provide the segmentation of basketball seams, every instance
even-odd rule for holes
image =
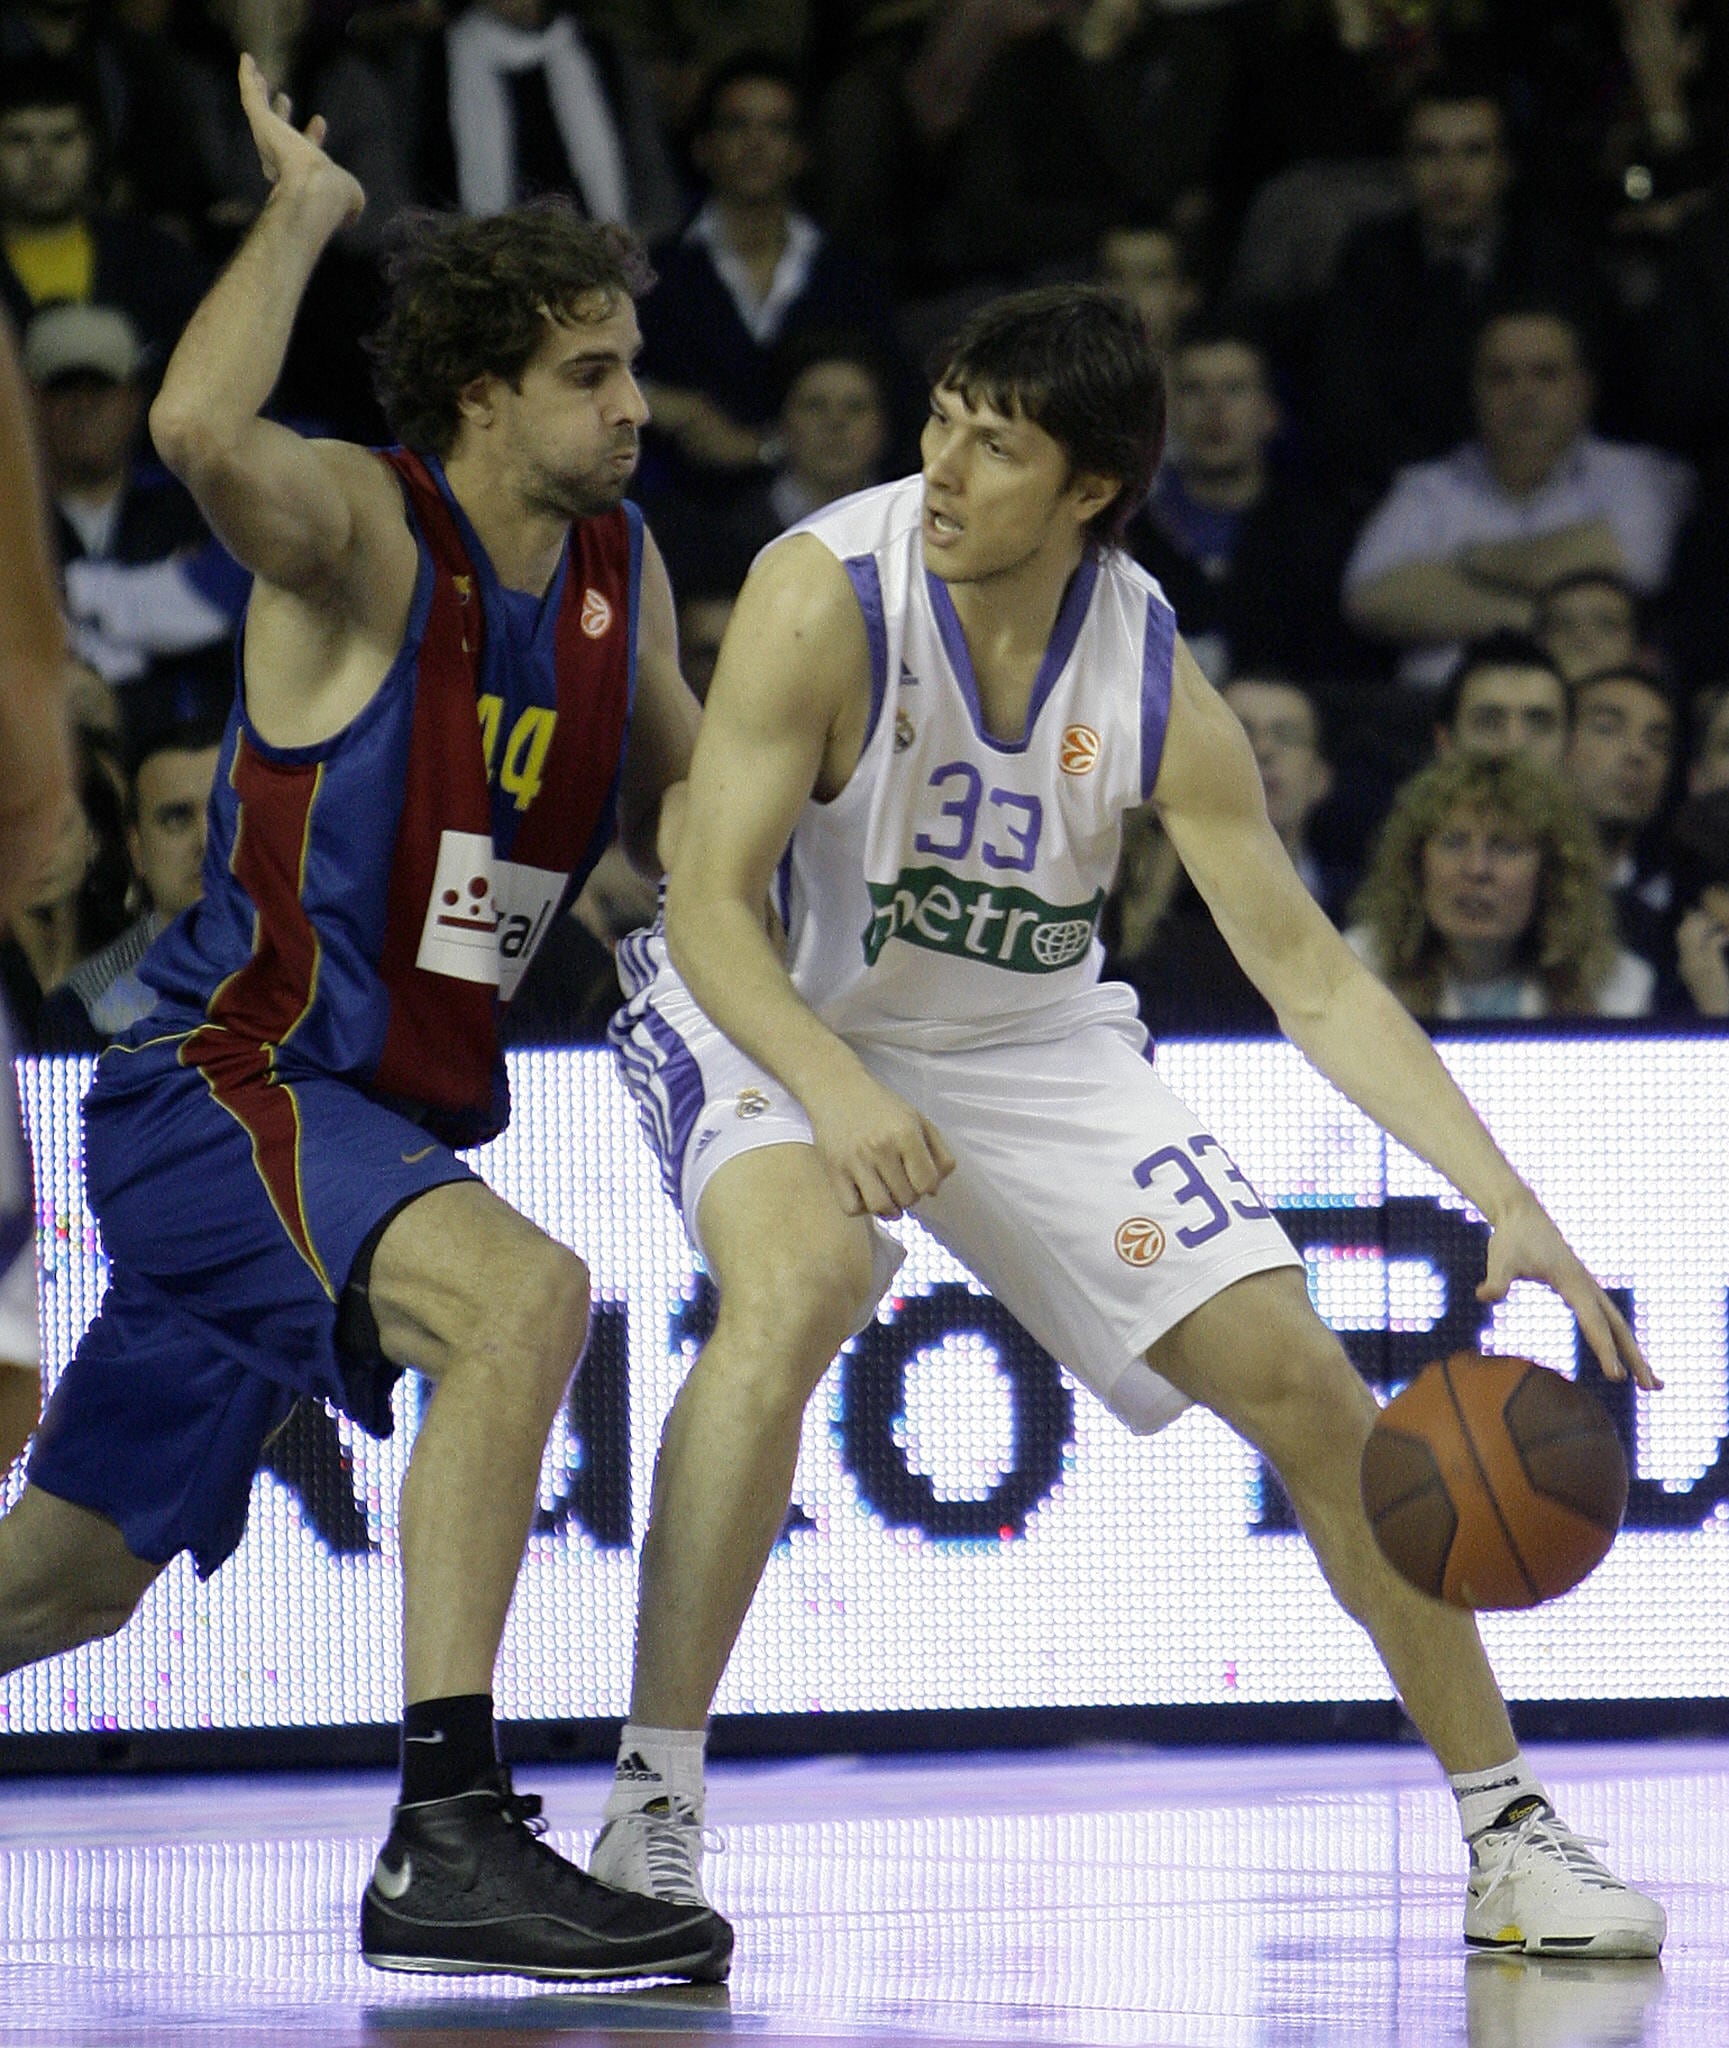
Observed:
[[[1442,1362],[1442,1381],[1453,1409],[1460,1436],[1511,1557],[1530,1592],[1533,1605],[1542,1599],[1542,1593],[1518,1546],[1488,1472],[1453,1379],[1453,1359]],[[1518,1389],[1516,1385],[1508,1397],[1509,1402]],[[1523,1375],[1518,1385],[1525,1383]]]

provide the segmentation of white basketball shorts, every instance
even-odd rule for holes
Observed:
[[[1214,1137],[1154,1073],[1130,989],[1113,1006],[1093,994],[1074,1030],[1050,1040],[939,1052],[848,1040],[870,1071],[937,1126],[956,1161],[955,1171],[913,1212],[1051,1354],[1138,1434],[1160,1429],[1190,1404],[1144,1362],[1146,1349],[1193,1310],[1243,1276],[1303,1263],[1272,1214]],[[620,948],[621,975],[638,991],[614,1021],[611,1037],[668,1190],[700,1251],[700,1203],[717,1170],[740,1154],[770,1145],[813,1142],[808,1118],[791,1093],[723,1038],[685,989],[658,941],[637,933]],[[879,1299],[900,1263],[901,1249],[879,1225]]]

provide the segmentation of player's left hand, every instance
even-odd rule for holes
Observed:
[[[1641,1389],[1658,1390],[1662,1385],[1644,1356],[1625,1317],[1577,1257],[1540,1203],[1528,1192],[1493,1227],[1488,1249],[1486,1277],[1475,1294],[1485,1304],[1503,1301],[1515,1279],[1531,1279],[1548,1286],[1566,1302],[1607,1379],[1619,1381],[1630,1377]]]

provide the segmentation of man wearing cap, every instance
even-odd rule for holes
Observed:
[[[142,674],[154,656],[179,654],[228,639],[244,605],[248,579],[211,536],[188,493],[153,461],[139,461],[140,433],[147,399],[144,346],[133,322],[117,307],[66,302],[38,312],[26,331],[22,358],[35,395],[76,652],[112,683],[125,684]]]

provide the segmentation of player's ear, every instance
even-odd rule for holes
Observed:
[[[475,427],[484,429],[492,424],[495,412],[495,380],[490,373],[483,373],[460,388],[457,395],[457,404],[461,417]]]
[[[1089,472],[1078,472],[1071,478],[1069,493],[1082,523],[1087,523],[1110,505],[1123,488],[1122,479]]]

